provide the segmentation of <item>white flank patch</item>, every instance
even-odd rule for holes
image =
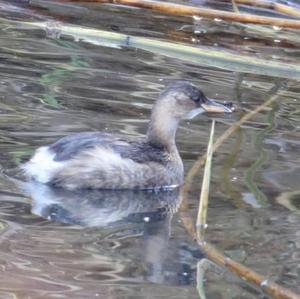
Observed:
[[[96,170],[98,169],[104,171],[110,172],[112,169],[115,170],[115,167],[121,170],[125,170],[134,172],[135,171],[134,167],[140,167],[140,164],[133,161],[133,160],[126,158],[122,158],[119,153],[113,152],[111,149],[103,148],[99,146],[81,153],[83,154],[81,156],[80,153],[77,157],[70,161],[69,168],[73,167],[71,166],[78,167],[78,171],[80,171],[82,166],[84,172]]]
[[[57,176],[67,190],[74,190],[80,188],[99,188],[122,189],[135,188],[139,185],[141,189],[162,190],[170,190],[176,188],[178,185],[165,185],[147,188],[145,184],[148,175],[156,175],[151,171],[155,171],[155,166],[152,170],[148,164],[138,163],[131,159],[121,157],[119,153],[115,152],[108,148],[98,146],[91,149],[84,150],[68,161],[58,162],[54,161],[55,154],[50,151],[48,147],[42,147],[38,149],[29,162],[22,167],[28,176],[41,183],[47,183]],[[163,166],[157,166],[157,171],[166,171]],[[101,172],[101,179],[98,178]]]
[[[48,147],[39,147],[36,151],[31,160],[22,166],[22,167],[26,174],[36,180],[42,183],[46,183],[50,181],[56,173],[64,167],[66,163],[53,161],[55,154],[49,151]]]

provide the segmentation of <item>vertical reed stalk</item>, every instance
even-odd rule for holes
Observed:
[[[199,204],[197,220],[196,226],[197,228],[197,239],[200,240],[204,238],[205,228],[206,230],[207,224],[207,214],[209,195],[209,191],[211,175],[211,169],[213,150],[213,139],[215,127],[215,120],[213,120],[212,123],[211,129],[210,136],[207,149],[206,161],[203,178],[201,191],[199,200]]]

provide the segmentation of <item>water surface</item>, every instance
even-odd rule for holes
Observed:
[[[175,18],[129,8],[90,5],[58,4],[54,1],[33,1],[31,7],[24,1],[0,2],[0,228],[0,298],[199,298],[195,286],[197,261],[204,256],[187,235],[176,212],[181,200],[176,191],[161,194],[137,192],[91,192],[67,193],[40,185],[27,185],[22,180],[18,166],[28,159],[35,149],[73,132],[99,130],[140,136],[145,133],[151,107],[160,90],[172,79],[186,79],[200,86],[207,95],[222,100],[232,101],[243,110],[249,111],[267,99],[269,90],[280,81],[286,83],[289,88],[282,88],[277,102],[248,122],[218,150],[214,157],[212,188],[209,206],[207,239],[228,255],[296,292],[300,293],[300,245],[299,176],[300,128],[299,83],[292,80],[236,72],[193,64],[128,47],[114,48],[59,37],[43,30],[26,26],[20,22],[55,21],[171,41],[181,41],[223,49],[231,49],[264,57],[275,55],[283,61],[297,61],[299,56],[298,44],[275,45],[245,42],[240,31],[229,32],[226,26],[207,21],[202,26],[211,30],[199,34],[194,32],[198,25],[188,18]],[[206,147],[212,117],[204,116],[190,122],[182,122],[177,135],[177,143],[187,171]],[[213,267],[205,274],[207,298],[263,298],[257,291],[227,272]],[[216,137],[240,117],[241,111],[232,116],[217,115]],[[201,179],[201,174],[195,181],[189,198],[192,215],[196,218],[197,205]],[[200,39],[195,43],[190,38],[191,30]]]

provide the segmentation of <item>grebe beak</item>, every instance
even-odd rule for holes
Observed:
[[[201,103],[201,107],[207,112],[212,113],[232,113],[235,109],[235,108],[232,103],[228,102],[229,103],[222,103],[213,99],[206,99],[208,100],[204,103]]]

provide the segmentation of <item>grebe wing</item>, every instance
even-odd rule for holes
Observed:
[[[62,138],[49,146],[49,151],[55,154],[53,160],[57,162],[61,162],[69,160],[86,151],[95,148],[102,148],[117,153],[123,158],[128,158],[133,160],[133,161],[141,163],[149,161],[156,162],[164,164],[166,157],[163,149],[154,147],[136,138],[131,137],[111,134],[99,132],[85,132],[83,133],[77,133]]]

